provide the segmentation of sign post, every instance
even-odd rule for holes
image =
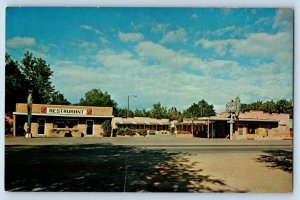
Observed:
[[[29,92],[27,99],[27,111],[28,115],[27,126],[27,132],[25,136],[26,138],[30,138],[32,137],[31,130],[31,126],[32,110],[32,103],[33,101],[32,96],[32,92],[30,89]]]
[[[233,127],[234,121],[233,117],[237,118],[239,116],[240,110],[240,100],[238,96],[237,98],[236,96],[235,101],[231,99],[226,105],[226,110],[230,115],[230,119],[227,123],[231,124],[230,125],[230,140],[234,139],[233,138]]]

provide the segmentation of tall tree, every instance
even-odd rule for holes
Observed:
[[[148,111],[144,108],[142,109],[136,109],[134,112],[134,116],[137,117],[149,117],[150,116],[150,112]]]
[[[117,117],[121,117],[126,118],[127,116],[127,108],[116,108],[115,116]],[[133,111],[128,112],[130,113]]]
[[[93,89],[85,93],[85,98],[81,98],[79,104],[79,105],[86,106],[96,106],[109,107],[113,107],[114,113],[115,116],[117,113],[117,103],[113,100],[111,98],[107,91],[103,92],[99,89]]]
[[[66,99],[65,99],[63,94],[62,94],[57,91],[56,91],[52,93],[51,96],[50,104],[59,105],[70,105],[70,102]]]
[[[292,119],[293,115],[293,104],[292,100],[281,99],[282,100],[278,100],[276,103],[276,106],[275,106],[278,113],[289,113],[291,116]]]
[[[15,111],[15,109],[16,103],[21,102],[26,102],[26,98],[28,94],[28,92],[25,86],[25,77],[20,70],[18,62],[14,61],[11,57],[11,56],[6,53],[5,56],[5,112],[11,112]]]
[[[210,105],[203,99],[197,103],[198,104],[194,103],[184,112],[184,115],[187,117],[201,117],[212,116],[216,114],[214,109],[214,105],[212,104]]]
[[[291,118],[293,118],[293,101],[291,100],[282,99],[275,102],[273,100],[264,102],[260,101],[257,101],[253,103],[245,104],[241,104],[241,111],[244,112],[252,110],[257,110],[272,113],[289,113]]]
[[[177,107],[171,107],[168,111],[168,116],[170,120],[178,120],[179,118],[179,113],[176,108]]]
[[[266,102],[262,104],[261,109],[262,111],[271,113],[275,113],[276,111],[276,103],[272,100],[270,101],[266,101]]]
[[[24,87],[28,89],[32,90],[33,99],[34,103],[50,103],[51,98],[51,94],[54,92],[54,88],[51,83],[50,78],[53,74],[53,73],[50,68],[50,65],[47,64],[46,61],[41,58],[39,58],[33,57],[33,54],[29,52],[26,52],[22,61],[21,70],[25,77],[25,80],[26,84]]]
[[[159,102],[155,104],[153,104],[153,108],[150,111],[150,117],[157,118],[157,119],[168,118],[167,108],[162,106],[160,102]]]

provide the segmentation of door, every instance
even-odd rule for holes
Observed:
[[[243,125],[239,125],[238,128],[238,139],[242,139],[243,137]]]
[[[87,127],[86,135],[87,134],[88,135],[92,135],[93,133],[93,124],[94,124],[93,120],[88,120],[86,121]]]
[[[45,132],[45,119],[38,119],[38,134],[44,134]]]

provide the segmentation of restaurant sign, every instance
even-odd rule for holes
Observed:
[[[45,106],[41,107],[41,113],[54,114],[71,115],[92,115],[92,109],[88,108],[89,109],[78,109],[62,108],[54,108],[44,107]]]

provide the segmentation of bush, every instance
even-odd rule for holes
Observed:
[[[125,131],[125,135],[134,136],[136,134],[134,130],[133,129],[125,128],[124,133]]]
[[[141,136],[146,136],[147,134],[147,130],[138,130],[126,128],[119,128],[117,129],[116,130],[116,135],[121,136],[130,135],[128,136],[133,136],[137,134],[139,134]]]
[[[104,136],[109,137],[111,136],[111,121],[109,120],[107,120],[103,122],[102,127],[104,132]]]
[[[126,130],[122,128],[118,128],[117,130],[116,128],[116,135],[123,136],[125,135],[125,131],[123,130]]]
[[[144,136],[144,138],[147,134],[147,130],[141,129],[139,130],[137,130],[137,132],[140,136]]]

